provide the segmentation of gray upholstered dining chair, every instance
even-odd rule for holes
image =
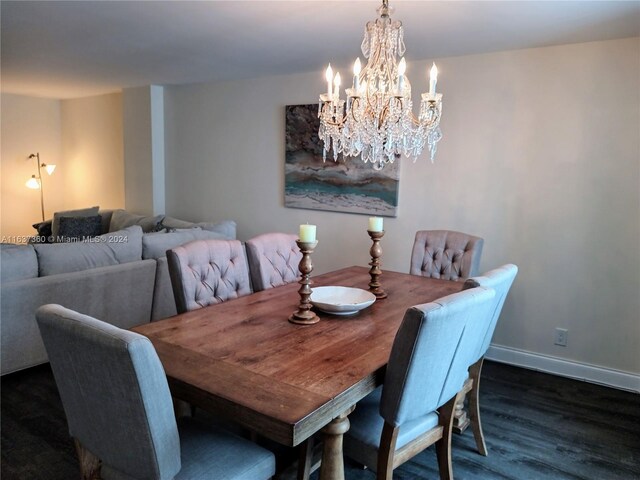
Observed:
[[[167,259],[171,281],[178,313],[184,313],[251,293],[250,281],[246,254],[241,242],[236,240],[230,240],[211,239],[193,241],[167,251]]]
[[[517,265],[507,264],[485,273],[484,275],[467,279],[463,285],[463,289],[468,289],[480,286],[493,289],[496,293],[493,302],[492,316],[485,330],[477,339],[473,355],[470,360],[469,376],[463,387],[463,394],[469,393],[469,419],[479,453],[486,456],[487,450],[481,423],[479,404],[479,388],[480,378],[484,357],[489,347],[506,298],[518,272]],[[464,403],[464,395],[458,401]]]
[[[297,235],[282,233],[267,233],[254,237],[246,242],[246,247],[251,279],[254,291],[260,291],[297,281],[300,277],[299,266],[302,255],[296,243]]]
[[[57,305],[45,305],[37,310],[36,317],[66,414],[70,434],[75,440],[84,478],[101,478],[105,480],[178,480],[219,478],[244,480],[271,478],[275,472],[275,460],[272,453],[244,439],[208,426],[191,418],[182,418],[176,422],[165,372],[153,346],[147,338]]]
[[[377,472],[377,479],[390,479],[395,468],[435,442],[441,479],[452,479],[451,446],[451,430],[454,406],[467,376],[467,366],[473,341],[490,316],[495,292],[491,289],[478,287],[447,296],[427,304],[415,306],[407,310],[393,343],[383,385],[359,402],[349,418],[351,426],[344,439],[344,450],[346,455]]]
[[[484,242],[482,238],[459,232],[443,230],[425,230],[416,232],[411,258],[410,274],[456,281],[463,281],[467,278],[476,274],[478,270]]]

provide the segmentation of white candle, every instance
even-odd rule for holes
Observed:
[[[333,71],[330,64],[329,64],[325,72],[325,77],[328,85],[327,90],[327,94],[328,96],[330,100],[332,96],[332,94]]]
[[[404,74],[406,70],[406,62],[404,58],[405,57],[402,57],[399,63],[398,68],[398,94],[402,94],[402,92],[404,88]]]
[[[304,242],[310,243],[316,241],[316,225],[302,224],[304,225],[300,225],[299,232],[299,241]]]
[[[383,230],[383,218],[379,217],[370,217],[369,220],[369,226],[368,230],[374,232],[382,232]]]
[[[431,95],[435,95],[437,80],[438,70],[435,64],[434,62],[430,71],[430,87],[429,92]]]
[[[334,92],[336,100],[338,100],[340,95],[340,91],[341,79],[339,72],[335,74],[334,85]]]
[[[357,94],[360,84],[359,79],[359,75],[361,71],[361,63],[359,57],[358,57],[354,63],[353,70],[354,75],[353,82],[353,88]]]

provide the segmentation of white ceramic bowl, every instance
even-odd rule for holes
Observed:
[[[361,289],[348,287],[334,286],[312,288],[311,302],[315,307],[324,312],[336,315],[353,315],[374,303],[376,299],[375,295],[368,291]]]

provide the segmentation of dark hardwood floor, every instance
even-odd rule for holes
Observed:
[[[453,474],[457,480],[500,479],[551,479],[640,480],[640,395],[486,361],[481,382],[481,401],[484,429],[489,451],[488,458],[476,454],[471,431],[453,437]],[[1,480],[70,480],[78,478],[78,468],[60,400],[48,364],[2,377],[1,388]],[[396,470],[394,479],[438,479],[434,448],[430,448]],[[347,461],[346,476],[348,480],[372,480],[376,475]],[[317,479],[317,471],[312,478]]]

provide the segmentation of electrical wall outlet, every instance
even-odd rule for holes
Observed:
[[[555,337],[554,344],[556,345],[563,346],[567,346],[568,334],[568,330],[566,329],[560,328],[556,328],[555,333]]]

